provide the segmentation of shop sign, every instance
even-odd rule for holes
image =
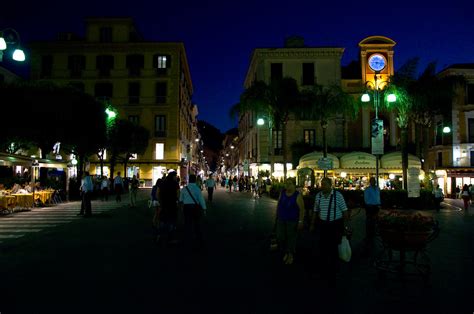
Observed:
[[[249,171],[249,163],[248,159],[245,159],[243,165],[243,171]]]
[[[332,170],[333,168],[333,160],[329,158],[325,157],[327,158],[322,158],[318,160],[317,165],[318,163],[318,168],[322,170]]]

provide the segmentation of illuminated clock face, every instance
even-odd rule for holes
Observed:
[[[380,54],[374,54],[369,57],[368,62],[370,68],[375,71],[380,71],[385,68],[386,64],[386,61],[384,56]]]

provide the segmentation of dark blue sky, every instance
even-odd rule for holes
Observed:
[[[83,16],[133,16],[146,40],[183,41],[186,48],[195,92],[192,100],[199,106],[199,119],[206,121],[225,131],[237,124],[228,117],[228,109],[239,100],[252,50],[258,47],[282,47],[285,37],[293,35],[303,36],[308,46],[337,46],[346,48],[342,63],[346,64],[358,56],[358,42],[369,35],[384,35],[396,41],[395,52],[396,69],[411,57],[421,57],[420,70],[430,61],[438,61],[438,70],[454,63],[474,63],[474,4],[471,0],[443,2],[440,6],[434,1],[273,1],[244,0],[232,2],[222,1],[146,1],[142,0],[128,1],[93,0],[71,1],[30,1],[25,2],[19,1],[5,1],[0,12],[0,28],[13,27],[19,32],[24,43],[34,40],[55,38],[57,32],[72,31],[83,34]]]

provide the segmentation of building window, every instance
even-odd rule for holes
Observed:
[[[82,72],[85,68],[85,56],[81,55],[72,55],[68,57],[68,68],[70,72],[71,77],[80,77],[82,76]]]
[[[303,63],[303,74],[302,85],[314,85],[315,81],[314,79],[315,75],[314,67],[314,63]]]
[[[310,146],[314,146],[315,144],[315,130],[313,129],[305,129],[304,132],[304,142],[305,144],[309,144]]]
[[[468,105],[473,105],[474,103],[474,84],[467,84],[467,88],[466,91],[467,95],[466,100]]]
[[[129,100],[129,104],[138,104],[140,99],[140,86],[139,82],[130,82],[128,88]]]
[[[470,143],[474,143],[474,120],[473,118],[469,118],[468,121],[468,142]]]
[[[137,115],[129,115],[128,120],[135,125],[139,125],[139,116]]]
[[[104,100],[111,99],[113,95],[113,87],[112,83],[96,83],[95,88],[95,97],[98,99]]]
[[[156,87],[156,103],[158,104],[162,104],[166,103],[167,93],[167,83],[165,82],[157,82]]]
[[[443,156],[442,152],[438,152],[437,155],[437,165],[438,167],[442,167],[443,165]]]
[[[164,115],[156,115],[155,118],[155,137],[166,137],[166,116]]]
[[[283,78],[283,64],[281,63],[271,63],[271,81],[275,81],[280,80]]]
[[[126,58],[126,67],[128,68],[129,72],[129,76],[140,76],[141,70],[144,66],[144,55],[135,54],[133,55],[128,55]]]
[[[280,130],[273,130],[273,139],[274,155],[282,155],[282,131]]]
[[[164,159],[164,143],[156,143],[156,158],[157,160],[161,160]]]
[[[50,78],[52,74],[53,58],[53,56],[49,55],[45,56],[42,56],[41,63],[41,70],[40,77],[43,78]]]
[[[100,42],[112,42],[112,28],[110,27],[101,27],[99,31],[100,32],[99,37]]]
[[[155,68],[158,76],[163,76],[167,75],[167,69],[171,67],[171,56],[169,55],[159,54],[155,54],[153,57],[153,68]]]
[[[114,63],[114,57],[109,55],[100,55],[96,57],[96,68],[98,71],[99,76],[104,77],[109,77],[111,69],[113,69]]]

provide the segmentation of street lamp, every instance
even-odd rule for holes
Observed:
[[[372,152],[376,157],[376,179],[377,187],[379,184],[379,167],[378,163],[379,155],[383,154],[384,147],[383,146],[383,120],[379,120],[378,115],[378,109],[380,105],[380,96],[383,92],[384,88],[388,85],[389,81],[381,80],[379,78],[380,70],[374,70],[374,81],[367,81],[365,84],[367,88],[367,91],[371,91],[373,94],[373,99],[375,110],[375,119],[372,121],[371,126]],[[363,102],[370,102],[371,97],[367,92],[362,95],[361,100]],[[396,101],[396,95],[391,93],[387,95],[387,101],[391,103]]]
[[[10,45],[17,48],[13,49],[12,58],[13,60],[21,62],[25,61],[26,57],[22,49],[20,49],[20,37],[17,31],[11,28],[7,28],[0,31],[0,62],[3,61],[3,56],[4,52]]]

